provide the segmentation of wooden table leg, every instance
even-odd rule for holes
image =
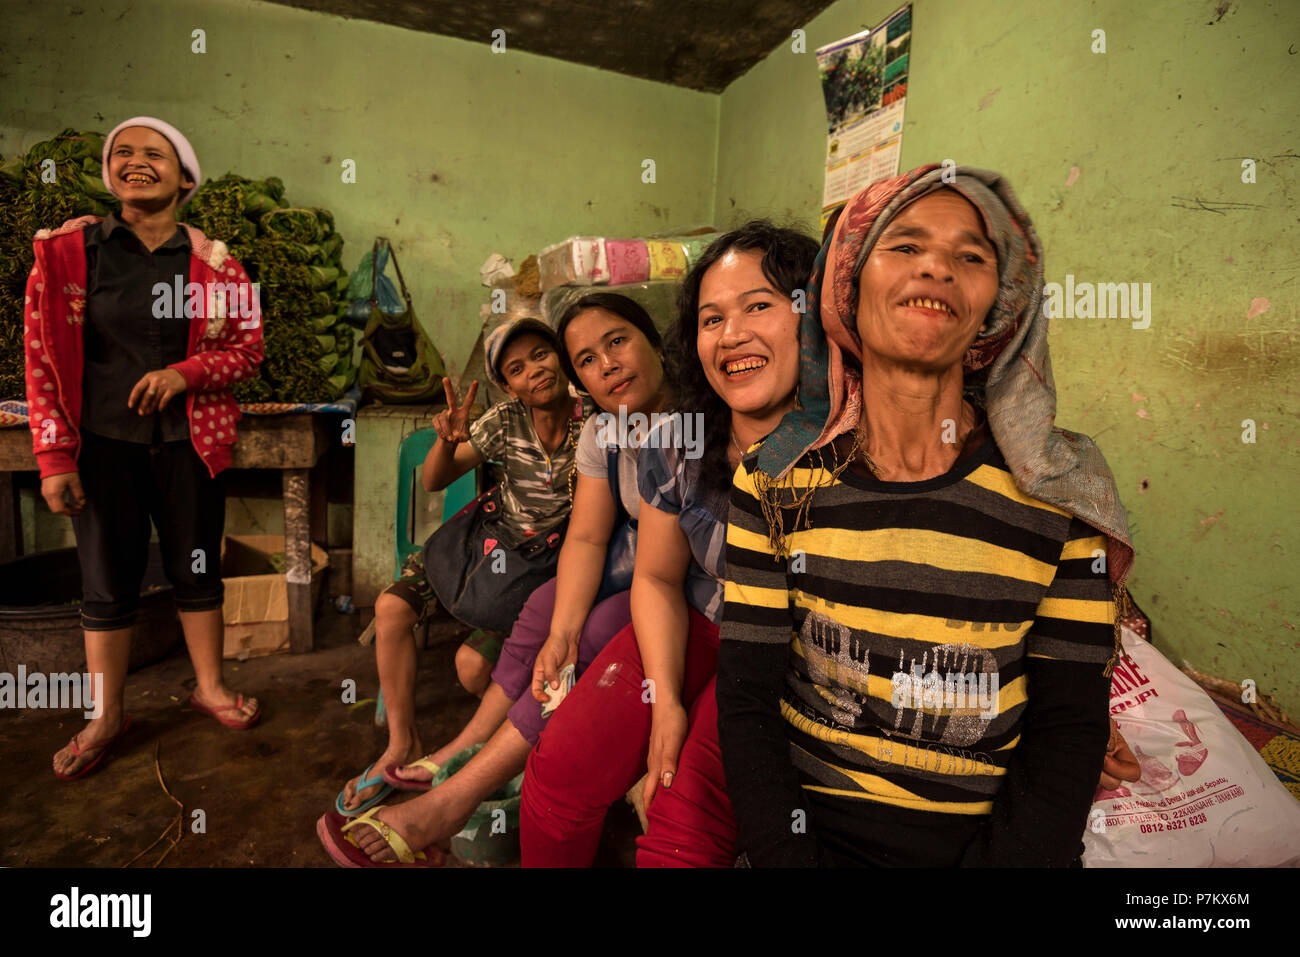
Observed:
[[[328,481],[326,459],[323,455],[309,473],[310,491],[310,531],[311,539],[324,547],[328,547],[329,541],[327,493],[328,493]]]
[[[310,472],[306,469],[286,469],[282,471],[286,557],[286,570],[290,647],[291,653],[304,653],[314,651],[313,611],[311,602],[310,495]]]
[[[0,476],[0,561],[7,561],[22,556],[23,544],[20,498],[16,486],[16,472],[2,472]]]

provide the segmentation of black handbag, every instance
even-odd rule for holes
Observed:
[[[637,535],[637,521],[630,516],[622,502],[618,466],[619,449],[614,447],[607,450],[607,475],[616,508],[614,529],[607,547],[605,564],[600,588],[592,606],[613,595],[630,588],[634,570]]]
[[[422,556],[425,575],[438,599],[451,615],[469,626],[508,634],[531,593],[555,576],[560,549],[568,522],[567,518],[552,530],[516,541],[500,524],[502,509],[500,491],[495,485],[434,532],[424,544]]]

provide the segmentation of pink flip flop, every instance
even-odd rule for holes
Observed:
[[[110,748],[128,731],[131,725],[131,718],[128,712],[124,717],[123,724],[117,733],[107,741],[100,745],[83,748],[77,742],[78,735],[74,735],[70,740],[69,744],[75,757],[79,757],[87,752],[98,750],[98,754],[77,772],[71,775],[55,771],[55,776],[60,779],[69,781],[78,779],[86,775],[96,768]]]
[[[233,713],[240,714],[244,701],[244,695],[238,694],[236,705],[213,709],[199,702],[196,695],[192,695],[189,701],[191,708],[199,713],[213,718],[225,727],[237,730],[246,730],[252,728],[260,721],[261,713],[260,705],[253,715],[236,719],[222,717],[223,714]]]
[[[431,846],[419,852],[412,851],[399,833],[373,816],[385,806],[378,805],[357,816],[349,818],[332,811],[328,812],[318,820],[316,830],[323,847],[335,863],[345,868],[426,868],[443,866],[444,854],[437,846]],[[394,861],[375,862],[357,846],[349,831],[359,825],[365,825],[378,831],[398,859]]]

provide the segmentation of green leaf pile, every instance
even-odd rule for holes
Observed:
[[[118,202],[105,188],[100,175],[103,135],[67,129],[51,139],[35,145],[24,155],[15,156],[0,164],[0,399],[21,399],[25,398],[24,309],[26,283],[34,263],[33,236],[40,228],[56,228],[70,219],[89,214],[104,216],[118,208]],[[44,182],[41,175],[52,168],[56,182]],[[44,162],[53,159],[53,168]]]
[[[265,359],[259,377],[233,386],[237,401],[322,402],[339,398],[355,380],[351,327],[345,323],[347,275],[341,264],[343,238],[334,232],[334,220],[328,210],[290,207],[284,199],[284,183],[275,177],[257,181],[230,174],[204,184],[186,211],[186,220],[212,237],[225,239],[232,252],[261,288]]]

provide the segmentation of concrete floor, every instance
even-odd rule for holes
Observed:
[[[46,710],[0,711],[0,819],[4,825],[0,866],[70,866],[121,867],[160,836],[179,810],[161,789],[155,769],[155,748],[167,788],[185,806],[184,837],[162,862],[164,867],[296,866],[334,867],[315,836],[315,821],[332,804],[342,785],[382,752],[386,733],[373,725],[374,703],[351,707],[341,703],[341,681],[356,679],[358,701],[377,695],[373,647],[358,645],[359,615],[338,615],[327,604],[317,623],[317,652],[305,655],[282,655],[226,664],[229,684],[262,700],[263,720],[256,729],[237,733],[191,711],[187,703],[195,681],[185,650],[128,676],[127,703],[133,727],[90,776],[74,782],[58,781],[50,769],[51,757],[83,723],[79,714]],[[422,741],[431,748],[451,737],[473,712],[477,701],[457,684],[452,663],[456,648],[468,631],[454,621],[440,620],[430,626],[429,646],[420,652],[417,705]],[[621,801],[610,813],[597,866],[633,866],[638,826],[632,810]],[[151,866],[169,844],[169,836],[132,866]],[[195,808],[206,812],[206,833],[194,834],[190,826]]]

